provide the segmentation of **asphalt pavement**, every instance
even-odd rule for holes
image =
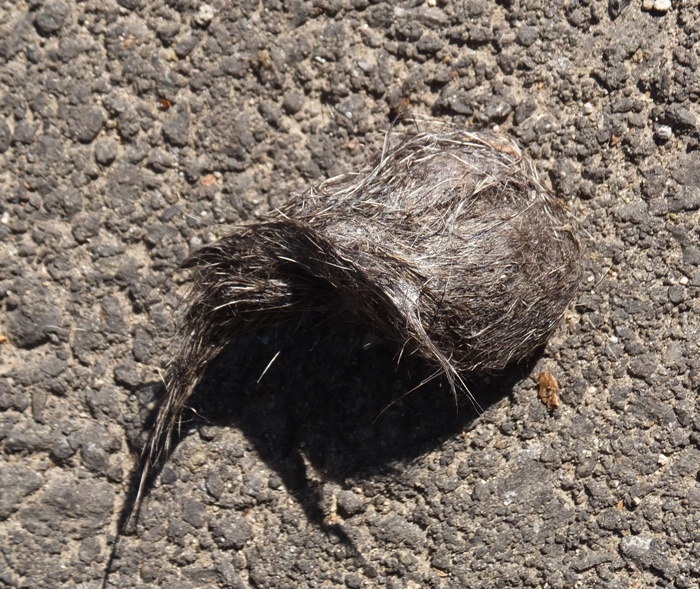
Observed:
[[[700,54],[700,15],[696,2],[632,0],[297,1],[99,0],[5,0],[0,9],[0,586],[17,588],[98,587],[108,569],[107,587],[350,588],[691,588],[700,585]],[[428,369],[356,324],[345,313],[308,316],[240,338],[214,363],[183,421],[179,442],[149,491],[140,516],[110,560],[118,528],[138,476],[138,453],[147,433],[188,276],[177,268],[190,251],[283,204],[290,195],[332,176],[357,169],[379,150],[395,116],[406,111],[511,136],[534,159],[543,182],[568,204],[585,232],[585,283],[543,354],[507,374],[468,381],[481,409],[460,398],[456,404],[447,385],[438,379],[412,392]],[[557,409],[538,399],[538,373],[550,372],[559,384]]]

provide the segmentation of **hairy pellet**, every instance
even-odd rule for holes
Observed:
[[[581,253],[574,220],[562,204],[541,185],[532,163],[513,142],[490,134],[471,132],[448,125],[428,124],[430,130],[406,135],[390,134],[379,158],[361,171],[333,178],[291,199],[285,207],[271,213],[267,219],[241,229],[192,253],[184,265],[193,269],[192,284],[180,326],[178,347],[166,370],[165,389],[144,454],[141,483],[134,507],[137,511],[153,464],[169,454],[174,427],[209,363],[236,337],[254,328],[281,322],[292,314],[344,305],[365,325],[437,367],[455,392],[461,385],[460,373],[495,372],[532,355],[551,335],[581,282]]]

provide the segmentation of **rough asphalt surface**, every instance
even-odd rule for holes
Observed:
[[[545,182],[567,200],[589,234],[586,284],[547,349],[532,365],[472,385],[484,412],[476,413],[464,398],[457,409],[443,382],[404,395],[425,376],[425,368],[409,359],[396,364],[396,350],[342,317],[310,317],[234,342],[206,379],[183,425],[181,441],[150,491],[136,529],[123,539],[108,580],[110,587],[171,587],[290,588],[697,587],[700,582],[700,215],[700,12],[693,1],[491,0],[378,2],[367,0],[262,1],[134,0],[6,0],[0,3],[0,306],[0,587],[98,587],[106,568],[149,420],[186,276],[175,269],[190,250],[283,203],[290,193],[354,168],[378,150],[394,115],[406,110],[512,135],[535,160]],[[560,407],[550,413],[537,396],[538,372],[551,371],[560,385]]]

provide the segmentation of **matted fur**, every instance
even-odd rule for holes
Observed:
[[[165,390],[144,455],[141,482],[134,508],[137,512],[153,464],[168,455],[175,426],[209,363],[237,336],[259,326],[277,323],[292,314],[344,304],[364,324],[433,364],[445,376],[454,392],[461,385],[460,374],[477,371],[494,372],[530,356],[551,335],[582,280],[581,255],[575,224],[565,207],[542,186],[532,165],[511,140],[433,122],[427,131],[408,134],[391,133],[378,160],[359,172],[333,178],[291,200],[282,210],[272,212],[267,220],[248,226],[194,252],[184,264],[195,270],[179,332],[180,344],[166,371]]]

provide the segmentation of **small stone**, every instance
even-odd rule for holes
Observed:
[[[668,297],[670,301],[674,304],[680,304],[685,300],[686,296],[686,290],[684,286],[678,285],[674,285],[668,288]]]
[[[419,526],[411,522],[407,521],[396,515],[390,515],[377,520],[372,532],[381,542],[391,545],[401,545],[413,550],[422,550],[425,545],[425,534]]]
[[[80,109],[75,113],[74,128],[74,134],[76,139],[83,143],[89,143],[93,141],[102,128],[105,119],[102,110],[96,106]]]
[[[65,436],[61,436],[54,444],[51,448],[50,453],[54,460],[60,463],[66,460],[75,454],[76,449],[72,447],[68,440]]]
[[[180,22],[176,20],[159,19],[156,24],[156,31],[159,37],[166,43],[171,43],[180,30]]]
[[[338,509],[346,516],[349,517],[356,515],[362,512],[366,509],[366,502],[360,495],[348,490],[343,490],[338,493],[337,498]]]
[[[81,562],[88,564],[94,561],[101,553],[101,546],[99,540],[96,538],[86,538],[80,545],[78,556]]]
[[[537,106],[536,101],[531,97],[530,97],[521,103],[515,108],[514,117],[514,124],[519,125],[529,118],[536,110]]]
[[[652,354],[643,354],[632,359],[628,367],[628,371],[631,376],[643,379],[650,379],[656,370],[657,368],[657,358]]]
[[[32,391],[31,397],[32,415],[36,423],[45,423],[44,414],[47,396],[46,395],[46,391],[37,388]]]
[[[83,200],[81,194],[76,190],[68,190],[61,195],[61,204],[67,218],[71,219],[83,209]]]
[[[653,538],[639,535],[641,536],[628,536],[623,538],[620,543],[620,549],[625,556],[634,560],[640,560],[647,556],[652,546]]]
[[[118,152],[117,143],[112,139],[104,139],[97,142],[94,149],[94,156],[97,163],[104,166],[108,166],[113,163],[116,158]]]
[[[32,123],[26,120],[20,120],[15,126],[13,138],[14,142],[24,144],[31,144],[33,141],[39,126],[37,123]]]
[[[136,326],[132,343],[132,350],[134,358],[137,362],[146,363],[149,361],[153,354],[155,343],[152,332],[145,326]]]
[[[305,101],[303,94],[296,92],[289,92],[286,96],[283,102],[282,107],[285,112],[289,115],[294,115],[301,111],[304,105]]]
[[[62,27],[68,12],[67,7],[60,0],[46,3],[37,13],[35,20],[35,25],[39,33],[45,35],[51,35],[58,32]]]
[[[110,484],[87,480],[77,481],[66,475],[57,478],[46,487],[39,502],[40,506],[36,511],[34,507],[23,510],[28,513],[24,515],[46,521],[73,521],[79,530],[74,537],[79,538],[94,536],[97,530],[102,529],[112,512],[114,496],[113,489]]]
[[[0,467],[0,521],[7,519],[13,512],[17,510],[22,500],[40,487],[42,482],[42,476],[33,470],[19,465],[4,465]]]
[[[73,219],[74,223],[72,230],[72,234],[75,240],[79,243],[86,243],[91,237],[95,237],[99,232],[100,217],[96,214],[90,212],[89,214],[81,215]]]
[[[4,119],[0,119],[0,154],[4,153],[8,149],[10,145],[11,135],[11,131],[7,123]]]
[[[217,545],[222,548],[230,548],[241,549],[249,540],[253,538],[253,532],[251,526],[241,515],[234,513],[211,523],[210,530]]]
[[[183,102],[178,105],[173,114],[169,116],[167,120],[163,123],[162,129],[164,138],[170,143],[178,147],[183,147],[187,145],[189,136],[190,118],[187,103]]]
[[[207,513],[204,505],[191,499],[185,499],[183,507],[183,512],[182,519],[195,528],[200,528],[205,525],[207,518]]]
[[[519,44],[525,47],[530,47],[537,39],[539,35],[537,27],[531,26],[521,26],[517,33],[517,39]]]
[[[177,476],[174,470],[166,466],[162,471],[160,477],[160,483],[164,485],[170,485],[174,484],[177,480]]]
[[[206,480],[206,486],[207,490],[211,496],[218,500],[223,493],[225,486],[224,480],[223,479],[218,471],[214,470],[215,471],[210,472]]]
[[[658,12],[665,13],[669,11],[672,6],[671,0],[654,0],[652,9]]]
[[[444,45],[444,41],[441,37],[430,34],[424,34],[416,44],[417,51],[422,54],[435,55]]]
[[[613,555],[606,552],[602,551],[587,555],[582,558],[577,560],[572,563],[572,569],[577,572],[581,573],[596,567],[603,563],[612,562],[613,558]]]
[[[672,104],[666,109],[665,116],[667,122],[673,127],[684,130],[696,129],[698,125],[696,116],[686,107],[680,104]]]
[[[101,305],[101,316],[103,321],[104,331],[111,334],[122,334],[127,332],[128,328],[127,324],[124,318],[124,313],[118,298],[113,295],[107,295],[102,300]]]
[[[185,57],[189,55],[196,46],[200,39],[195,35],[189,33],[177,39],[173,47],[174,52],[180,59],[184,59]]]
[[[43,359],[39,364],[39,370],[43,373],[54,379],[67,369],[67,361],[53,355],[48,357]]]
[[[682,188],[679,192],[672,194],[667,200],[668,208],[668,212],[673,213],[677,213],[683,211],[694,211],[700,209],[700,187],[692,186],[687,186]]]
[[[114,379],[116,383],[127,388],[134,388],[142,383],[141,375],[132,363],[120,364],[114,370]]]
[[[609,0],[608,5],[608,10],[610,15],[613,20],[615,19],[626,9],[630,2],[630,0]]]
[[[176,162],[175,158],[171,153],[161,149],[156,148],[150,153],[147,163],[156,173],[161,174],[175,166]]]
[[[673,133],[672,127],[665,125],[658,125],[655,130],[655,136],[658,140],[663,141],[668,141],[672,137]]]
[[[85,402],[93,416],[96,417],[103,414],[109,417],[115,418],[119,416],[121,412],[118,403],[118,392],[116,388],[112,386],[105,386],[98,390],[90,390],[85,393]]]
[[[617,212],[621,221],[637,224],[642,224],[646,222],[648,218],[647,210],[648,206],[643,200],[637,200],[620,207]]]
[[[490,121],[498,123],[503,121],[512,111],[512,107],[507,101],[496,99],[488,103],[482,114]]]
[[[141,7],[142,3],[142,0],[117,0],[117,3],[124,8],[131,10],[135,10]]]
[[[213,18],[215,14],[214,10],[211,6],[207,4],[202,4],[194,18],[196,24],[201,27],[205,27],[209,25]]]
[[[84,466],[90,470],[100,473],[104,472],[107,466],[108,462],[107,453],[96,444],[91,442],[82,446],[81,451],[81,459]]]
[[[62,323],[62,310],[51,303],[56,298],[51,296],[45,291],[38,291],[27,294],[18,308],[9,314],[8,329],[8,335],[12,343],[19,348],[32,348],[48,341],[49,334],[59,329]],[[29,296],[33,293],[36,298]]]
[[[126,247],[118,237],[112,234],[98,234],[97,238],[93,240],[91,249],[92,253],[99,257],[105,258],[120,255],[126,251]]]

